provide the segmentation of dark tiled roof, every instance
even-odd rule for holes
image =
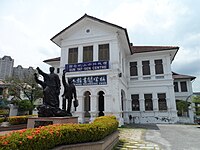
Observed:
[[[46,64],[46,62],[59,61],[60,61],[60,57],[55,57],[57,58],[53,58],[42,61],[45,62]]]
[[[179,49],[179,47],[175,46],[131,46],[131,50],[133,54],[136,53],[150,52],[159,51],[170,50],[175,49]]]
[[[193,80],[197,77],[192,76],[179,74],[174,72],[172,72],[172,75],[174,79],[189,79]]]

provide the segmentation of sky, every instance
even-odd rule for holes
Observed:
[[[50,41],[51,38],[62,30],[81,17],[86,13],[95,17],[120,26],[127,29],[130,41],[135,45],[152,46],[179,46],[180,48],[172,64],[172,71],[179,73],[197,77],[195,81],[193,81],[193,90],[200,92],[200,8],[199,10],[200,0],[0,0],[0,58],[6,55],[11,56],[14,60],[14,66],[22,65],[22,67],[27,68],[31,66],[35,68],[38,67],[42,68],[44,71],[48,71],[49,66],[42,61],[51,58],[59,57],[61,52],[60,48]]]

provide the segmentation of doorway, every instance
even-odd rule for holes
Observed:
[[[101,91],[97,94],[99,95],[98,102],[99,110],[98,110],[99,112],[99,116],[104,116],[104,111],[103,113],[104,109],[104,93],[105,92]]]
[[[84,116],[86,118],[90,118],[90,112],[89,114],[90,108],[90,103],[91,105],[90,98],[91,93],[88,91],[87,90],[84,94],[84,113],[85,111]]]

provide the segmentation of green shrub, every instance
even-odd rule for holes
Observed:
[[[0,123],[4,122],[5,118],[0,118]]]
[[[29,116],[12,116],[7,118],[9,123],[12,125],[25,124],[27,123],[28,117]]]
[[[9,113],[9,109],[0,109],[0,115],[8,115]]]
[[[25,129],[13,132],[4,136],[0,136],[0,149],[3,150],[9,149],[32,150],[38,150],[42,149],[42,150],[54,148],[56,146],[60,145],[77,143],[90,142],[97,141],[102,139],[106,136],[112,133],[117,130],[118,126],[118,123],[115,117],[109,116],[103,116],[105,117],[100,117],[96,119],[93,123],[89,124],[58,124],[46,126],[44,126],[37,128],[29,129]]]

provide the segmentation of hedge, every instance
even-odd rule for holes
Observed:
[[[0,136],[0,150],[8,150],[12,149],[25,150],[29,149],[30,150],[44,150],[53,148],[60,145],[71,144],[87,142],[92,142],[100,140],[117,130],[118,126],[118,122],[114,116],[105,116],[95,119],[94,123],[88,124],[58,124],[46,126],[43,126],[38,128],[28,129],[18,130],[3,136]]]
[[[8,122],[12,125],[25,124],[27,123],[28,119],[29,116],[12,116],[7,118]]]
[[[4,122],[5,118],[0,118],[0,123]]]

